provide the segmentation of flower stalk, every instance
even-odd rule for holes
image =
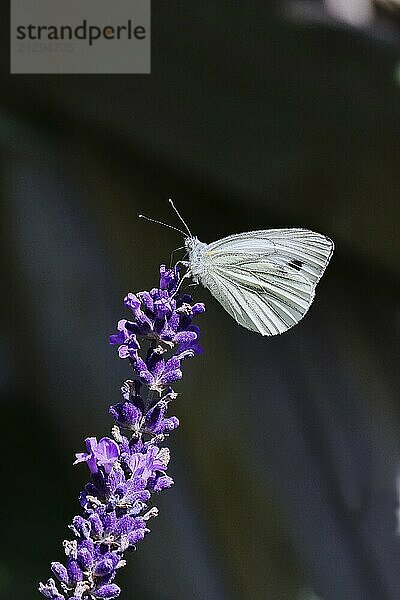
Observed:
[[[38,586],[41,594],[50,600],[111,600],[120,596],[121,589],[115,581],[119,569],[126,565],[125,557],[149,532],[149,521],[159,513],[153,502],[154,495],[174,485],[173,479],[167,474],[170,452],[164,441],[179,424],[178,417],[168,415],[170,405],[178,395],[171,386],[181,379],[183,361],[202,352],[199,342],[200,330],[192,321],[195,316],[205,311],[204,303],[194,303],[188,294],[178,294],[179,268],[169,269],[161,265],[159,287],[126,296],[123,303],[132,313],[130,320],[123,319],[118,322],[116,334],[110,336],[110,344],[118,346],[118,356],[129,363],[133,374],[121,386],[122,400],[108,409],[114,421],[110,437],[90,437],[85,440],[87,451],[76,454],[75,464],[86,463],[91,477],[79,497],[83,514],[74,517],[69,527],[74,537],[64,541],[65,563],[53,562],[51,566],[53,577]]]

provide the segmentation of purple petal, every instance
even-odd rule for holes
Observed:
[[[133,530],[137,529],[138,524],[136,519],[128,515],[125,515],[119,519],[117,523],[114,528],[113,533],[116,537],[126,534]]]
[[[168,321],[168,325],[170,329],[176,332],[179,326],[180,321],[180,317],[178,313],[176,312],[174,312]]]
[[[67,570],[68,574],[69,582],[75,584],[83,580],[83,573],[76,560],[69,560],[67,564]]]
[[[123,344],[123,343],[125,340],[125,336],[124,332],[121,332],[121,331],[116,334],[110,335],[109,338],[109,343],[112,345],[118,345]]]
[[[126,480],[122,469],[113,469],[108,476],[107,481],[107,489],[112,495],[117,489],[125,484]]]
[[[92,474],[97,473],[98,469],[97,466],[95,453],[97,448],[97,441],[96,437],[92,437],[90,438],[86,438],[85,440],[88,452],[87,464],[88,464],[89,469]]]
[[[85,462],[86,461],[88,456],[87,453],[76,453],[75,455],[76,459],[73,464],[77,464],[81,462]]]
[[[90,538],[90,525],[88,521],[79,515],[74,517],[71,525],[69,526],[74,532],[77,537],[81,537],[85,539]]]
[[[167,475],[163,475],[163,476],[157,478],[156,482],[154,486],[154,491],[159,492],[160,492],[165,489],[170,488],[174,483],[173,479]]]
[[[68,575],[67,570],[64,565],[58,562],[52,562],[51,565],[51,570],[52,572],[59,581],[63,583],[68,583]]]
[[[112,561],[110,559],[106,558],[106,559],[101,560],[97,563],[96,564],[94,568],[93,573],[95,577],[104,577],[110,575],[114,570],[114,565]]]
[[[120,347],[119,345],[118,351],[119,357],[122,359],[128,358],[130,357],[130,353],[129,349],[127,345],[121,345]]]
[[[101,537],[104,531],[103,523],[102,522],[98,514],[94,513],[92,513],[88,518],[89,521],[91,525],[91,532],[93,537],[96,538]]]
[[[176,356],[172,356],[167,362],[165,366],[165,370],[176,370],[180,368],[180,359]]]
[[[128,293],[126,297],[124,299],[124,305],[129,308],[134,312],[140,307],[140,301],[136,295],[132,293]]]
[[[154,304],[153,300],[151,296],[147,291],[143,291],[138,294],[139,297],[145,307],[149,312],[153,312],[154,308]]]
[[[121,589],[115,584],[106,584],[97,589],[93,594],[95,598],[108,600],[112,600],[116,598],[120,595]]]
[[[91,552],[86,548],[82,548],[78,550],[77,559],[79,564],[83,570],[87,570],[91,568],[93,564],[93,557]]]
[[[177,417],[173,416],[171,417],[163,420],[162,424],[161,433],[165,431],[171,431],[175,429],[179,426],[179,420]]]
[[[139,324],[142,332],[148,333],[152,331],[152,321],[141,311],[137,311],[136,316],[137,321]]]
[[[205,307],[204,303],[197,303],[192,306],[192,315],[201,314],[205,312]]]
[[[87,462],[89,469],[92,474],[98,471],[95,457],[94,452],[97,446],[97,440],[94,436],[90,438],[86,438],[85,441],[88,452],[86,453],[78,453],[75,455],[76,457],[74,464],[77,464],[81,462]]]
[[[117,443],[113,440],[107,437],[103,437],[100,441],[94,453],[98,464],[104,467],[106,474],[110,472],[113,465],[119,456],[119,447]]]
[[[160,380],[162,384],[167,385],[181,379],[183,375],[181,370],[180,369],[176,369],[168,372],[163,375]]]
[[[59,593],[55,584],[55,582],[53,579],[49,579],[46,584],[40,583],[38,588],[40,593],[45,597],[51,600],[65,600],[64,596]]]
[[[154,379],[157,379],[163,372],[165,368],[165,362],[163,358],[162,358],[158,355],[153,355],[155,360],[151,362],[153,362],[151,369],[153,376]]]
[[[153,433],[158,433],[159,431],[161,421],[162,421],[167,408],[167,404],[163,401],[159,401],[152,409],[150,409],[146,415],[145,421],[145,425],[146,429],[155,432]]]
[[[139,357],[136,357],[134,365],[136,370],[140,378],[143,382],[147,384],[151,384],[153,381],[153,376],[149,371],[145,362]]]
[[[160,289],[167,290],[169,286],[173,283],[175,278],[174,276],[174,272],[172,269],[168,269],[165,265],[161,265],[160,268]]]
[[[113,440],[107,437],[103,437],[100,441],[98,445],[97,451],[100,451],[105,456],[110,459],[117,458],[119,455],[119,448],[117,443]]]
[[[79,548],[78,553],[79,551],[80,550],[85,549],[89,551],[92,555],[94,553],[95,547],[94,542],[90,539],[86,539],[79,542]]]
[[[144,539],[145,535],[150,531],[146,528],[142,529],[139,529],[135,531],[130,532],[127,537],[128,537],[128,541],[130,546],[132,546]]]
[[[174,342],[179,343],[189,343],[197,339],[197,335],[195,332],[189,331],[184,331],[177,333],[174,337]]]
[[[120,403],[110,406],[109,411],[119,426],[127,428],[136,428],[139,424],[142,417],[142,413],[132,402],[126,401],[124,403]]]

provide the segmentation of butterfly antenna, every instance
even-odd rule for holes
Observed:
[[[184,231],[175,227],[164,223],[158,220],[153,219],[141,214],[139,214],[138,217],[146,220],[153,223],[159,224],[167,228],[169,228],[176,231],[180,233],[186,237],[188,235]]]
[[[183,224],[187,231],[190,237],[192,238],[193,236],[188,226],[183,218],[175,206],[172,199],[170,198],[169,197],[169,201],[173,209],[177,215],[180,220]]]

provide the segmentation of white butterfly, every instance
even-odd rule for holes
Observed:
[[[195,283],[200,283],[209,290],[231,316],[241,325],[250,330],[269,336],[283,333],[298,323],[306,313],[311,305],[315,295],[315,289],[329,262],[334,249],[334,243],[326,236],[304,229],[268,229],[235,234],[209,244],[204,243],[192,234],[170,199],[172,205],[188,232],[182,232],[185,236],[185,247],[188,253],[188,261],[180,261],[189,267],[186,276],[191,276]]]

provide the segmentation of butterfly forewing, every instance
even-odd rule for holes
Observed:
[[[243,256],[247,254],[250,259],[255,257],[264,258],[269,257],[270,261],[290,268],[304,275],[308,279],[317,283],[330,260],[334,247],[332,240],[325,236],[305,229],[287,228],[289,229],[276,229],[262,230],[231,235],[208,245],[205,258],[209,256],[218,263],[224,263],[235,262],[237,255]]]
[[[325,270],[333,251],[333,242],[325,236],[302,229],[280,229],[278,230],[264,230],[233,235],[208,245],[204,253],[202,261],[207,275],[201,280],[232,317],[240,324],[249,329],[265,335],[274,335],[282,333],[297,323],[309,309],[314,297],[315,286]]]

